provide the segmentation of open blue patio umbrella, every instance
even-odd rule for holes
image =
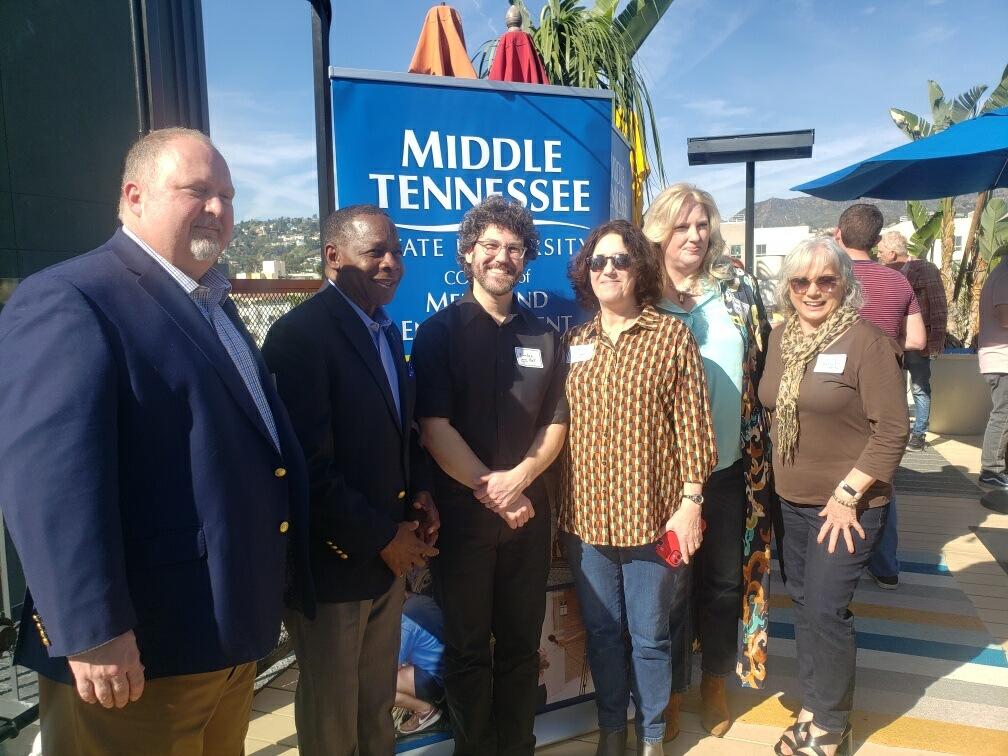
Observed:
[[[954,125],[929,137],[908,143],[791,189],[829,200],[850,200],[863,197],[900,200],[940,198],[974,193],[999,187],[1008,187],[1008,106]]]

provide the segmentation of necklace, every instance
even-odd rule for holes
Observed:
[[[681,289],[673,283],[673,287],[676,292],[679,306],[683,306],[687,297],[694,297],[698,293],[696,290],[698,281],[695,279],[685,279],[683,283],[687,284]]]

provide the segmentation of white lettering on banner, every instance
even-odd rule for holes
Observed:
[[[427,257],[428,253],[433,257],[443,257],[443,239],[437,238],[411,237],[407,237],[403,244],[402,250],[403,256],[422,257]]]
[[[439,298],[435,298],[434,292],[427,292],[427,301],[426,312],[430,313],[439,311],[445,307],[450,303],[455,301],[463,296],[461,293],[454,292],[450,294],[446,292],[442,292]]]
[[[525,294],[516,291],[515,293],[520,303],[531,309],[539,309],[544,308],[548,305],[549,297],[546,291],[531,291]]]
[[[572,256],[578,252],[583,245],[584,240],[578,237],[556,238],[549,237],[540,240],[540,255],[545,256],[565,255]]]
[[[389,208],[394,200],[400,210],[429,210],[433,207],[462,212],[494,194],[503,194],[525,205],[532,212],[591,213],[591,189],[589,180],[566,178],[508,178],[504,176],[467,176],[461,175],[432,176],[415,174],[369,173],[368,178],[375,183],[378,207]],[[412,128],[403,131],[401,168],[488,172],[505,174],[520,170],[528,174],[562,174],[562,143],[558,140],[513,139],[505,137],[486,138],[473,135],[454,135],[431,131],[421,138]]]
[[[403,337],[404,342],[409,342],[413,340],[419,324],[416,320],[402,320],[400,329]]]

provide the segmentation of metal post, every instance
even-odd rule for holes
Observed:
[[[746,161],[746,168],[745,244],[745,267],[749,273],[755,275],[754,223],[755,225],[754,210],[755,178],[755,161]]]
[[[330,0],[309,0],[312,7],[312,25],[315,114],[320,234],[322,224],[327,216],[335,210],[335,200],[332,137],[332,113],[331,90],[329,82],[330,47],[330,32],[332,13]]]

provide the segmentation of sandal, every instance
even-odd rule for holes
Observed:
[[[811,724],[811,720],[797,721],[790,727],[786,729],[777,743],[774,748],[775,752],[779,756],[794,756],[803,745],[808,735]],[[789,753],[785,753],[783,749],[784,745],[790,749]]]
[[[828,732],[818,736],[809,734],[799,748],[799,752],[808,748],[815,756],[828,756],[822,746],[837,745],[834,756],[850,756],[852,752],[852,729],[849,723],[842,732]]]

